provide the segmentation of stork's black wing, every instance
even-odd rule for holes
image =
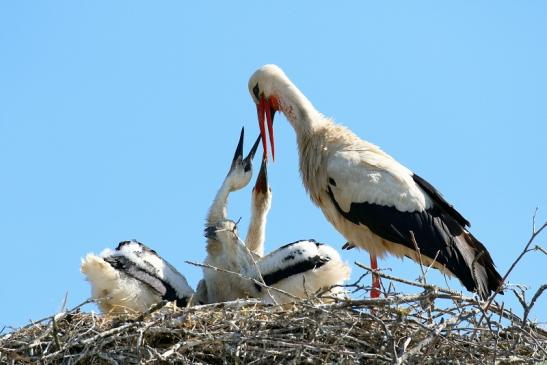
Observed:
[[[411,233],[413,233],[421,254],[442,265],[460,279],[464,286],[471,291],[477,289],[476,277],[474,278],[469,264],[465,260],[463,255],[468,254],[478,258],[476,263],[484,266],[488,277],[483,280],[488,283],[488,290],[497,290],[501,278],[494,268],[493,261],[483,245],[464,229],[463,222],[468,222],[438,194],[432,199],[434,203],[432,207],[425,210],[409,212],[403,212],[393,207],[365,202],[352,202],[349,211],[343,211],[337,201],[330,187],[328,191],[329,196],[339,213],[354,224],[367,226],[373,233],[388,241],[405,246],[412,250],[416,250]],[[459,237],[468,244],[463,247],[454,241]],[[480,295],[484,297],[490,293],[481,292]],[[429,183],[430,190],[436,191]],[[462,250],[469,250],[469,252],[462,252]],[[453,216],[454,211],[457,215]]]
[[[443,210],[454,219],[463,227],[470,227],[469,221],[464,218],[451,204],[447,202],[439,191],[432,185],[427,181],[418,175],[414,173],[412,177],[415,183],[426,192],[429,196],[436,204],[439,208]]]

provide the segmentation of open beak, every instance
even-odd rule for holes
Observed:
[[[243,149],[244,131],[244,127],[242,127],[238,144],[236,149],[234,155],[232,163],[233,165],[238,158],[241,159],[243,158]]]
[[[272,159],[275,160],[275,147],[274,140],[273,123],[274,119],[275,109],[270,100],[271,98],[266,98],[262,95],[257,106],[257,111],[262,141],[265,157],[267,162],[268,152],[266,137],[266,127],[268,128],[268,132],[272,153]]]
[[[260,142],[261,137],[259,135],[258,137],[250,151],[243,161],[244,171],[246,172],[251,171],[252,167],[252,161],[254,157]]]
[[[255,155],[259,144],[261,139],[261,136],[259,135],[256,140],[254,144],[248,154],[244,159],[245,163],[250,163],[253,159]]]
[[[266,193],[268,188],[267,171],[267,161],[266,156],[264,153],[263,157],[260,170],[253,190],[258,192],[261,193]]]

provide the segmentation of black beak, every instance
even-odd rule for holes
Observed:
[[[266,193],[268,188],[267,169],[267,162],[266,157],[264,154],[263,157],[260,170],[255,185],[254,190],[261,193]]]
[[[261,140],[261,136],[259,135],[256,140],[245,160],[252,160],[254,157]]]
[[[344,250],[350,250],[356,247],[353,243],[347,242],[342,246],[343,251]]]
[[[238,144],[236,150],[234,154],[233,161],[232,163],[234,163],[238,158],[241,159],[243,158],[243,149],[244,131],[244,127],[242,127]]]
[[[245,171],[248,171],[252,169],[252,161],[255,155],[261,139],[261,138],[260,134],[252,147],[250,151],[243,161],[243,163]]]
[[[217,230],[215,226],[207,226],[204,231],[204,235],[206,238],[216,240],[217,238],[216,234]]]

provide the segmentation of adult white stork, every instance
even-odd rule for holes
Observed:
[[[103,313],[116,314],[127,312],[144,312],[152,305],[162,300],[175,301],[179,307],[187,306],[194,292],[185,279],[175,268],[162,258],[153,250],[139,242],[134,240],[120,242],[115,250],[106,249],[99,255],[87,254],[81,264],[81,272],[86,276],[92,287],[92,297],[97,303]]]
[[[264,149],[267,154],[266,126],[268,129],[273,158],[275,153],[274,146],[273,119],[276,111],[282,111],[296,132],[302,181],[313,202],[320,207],[328,220],[351,244],[367,249],[371,255],[371,263],[375,266],[376,257],[391,253],[400,257],[406,256],[416,261],[422,261],[458,278],[469,291],[476,291],[483,299],[501,286],[501,278],[488,251],[468,230],[469,222],[449,204],[433,186],[374,145],[359,138],[348,129],[323,116],[288,78],[280,68],[274,65],[265,65],[257,70],[251,77],[248,85],[250,93],[257,106],[258,117]],[[419,254],[412,239],[412,231],[419,248]]]

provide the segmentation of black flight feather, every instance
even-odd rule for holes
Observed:
[[[476,263],[484,267],[487,273],[488,290],[493,291],[497,289],[501,279],[494,266],[492,259],[484,246],[465,229],[462,223],[467,221],[438,194],[432,207],[424,211],[402,212],[393,207],[364,202],[352,202],[348,212],[343,211],[334,196],[332,189],[328,186],[328,194],[339,213],[354,224],[362,224],[366,226],[375,234],[388,241],[405,246],[414,251],[415,247],[411,234],[413,232],[417,244],[420,250],[420,254],[433,260],[442,265],[456,276],[468,290],[473,291],[477,289],[477,284],[470,269],[464,259],[455,242],[455,238],[462,235],[473,251],[475,256],[482,252]],[[483,298],[490,293],[479,293]]]

